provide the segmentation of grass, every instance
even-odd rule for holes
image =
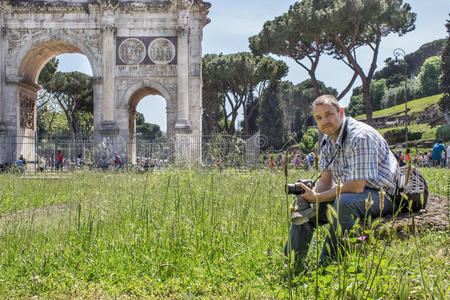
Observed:
[[[434,106],[438,104],[441,99],[443,94],[440,94],[408,101],[408,115],[412,116],[422,111],[429,109]],[[401,104],[373,112],[373,118],[379,117],[386,116],[403,116],[405,113],[405,104]],[[355,119],[360,120],[366,118],[366,114],[355,116]]]
[[[448,282],[448,234],[440,231],[423,232],[413,241],[413,237],[403,240],[392,235],[376,243],[369,239],[365,245],[355,244],[355,251],[346,257],[341,267],[333,265],[322,271],[316,271],[314,255],[323,242],[323,234],[317,236],[311,247],[310,272],[293,278],[293,288],[289,290],[287,262],[282,251],[287,234],[286,201],[283,189],[286,180],[281,173],[264,171],[238,172],[229,170],[213,171],[184,169],[142,174],[125,173],[74,172],[64,179],[24,179],[12,174],[0,175],[0,298],[132,298],[147,297],[194,298],[288,298],[291,291],[296,299],[310,298],[319,290],[318,298],[394,298],[405,293],[413,298],[446,297]],[[446,191],[442,181],[449,176],[434,169],[427,175],[437,179],[430,180],[431,191]],[[308,178],[312,175],[303,171],[291,171],[287,181],[293,182],[300,178]],[[365,251],[362,265],[357,264],[360,251]],[[372,282],[370,292],[363,287]],[[28,213],[13,214],[18,211],[27,211]],[[374,273],[376,263],[380,272]],[[344,276],[335,276],[338,271]]]

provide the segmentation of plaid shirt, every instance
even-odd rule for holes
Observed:
[[[366,180],[366,187],[377,189],[383,187],[386,191],[394,189],[395,180],[398,170],[398,162],[383,137],[372,127],[364,123],[355,120],[349,117],[345,117],[340,132],[335,144],[330,136],[325,135],[322,142],[321,155],[319,163],[320,170],[323,171],[337,151],[336,157],[326,170],[331,171],[333,180],[336,184],[340,178],[341,183],[357,180]],[[346,136],[343,141],[344,131],[344,127],[347,122]]]

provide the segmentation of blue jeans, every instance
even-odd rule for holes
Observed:
[[[338,201],[320,203],[318,217],[320,226],[329,222],[326,215],[327,205],[330,204],[338,214],[339,223],[341,227],[342,233],[346,230],[351,230],[357,218],[363,219],[369,216],[376,217],[388,215],[393,213],[393,204],[391,198],[386,194],[384,201],[384,208],[380,215],[379,198],[378,190],[366,188],[362,193],[351,193],[341,194],[341,199]],[[292,225],[290,230],[291,242],[291,249],[294,250],[297,261],[302,261],[306,256],[313,236],[316,220],[314,216],[310,221],[301,225]],[[333,221],[330,225],[329,232],[327,236],[321,253],[320,264],[325,264],[332,260],[335,260],[338,256],[338,249],[340,246],[340,237],[337,236],[337,220],[333,215]],[[370,192],[373,204],[366,213],[366,202]],[[288,240],[284,249],[286,256],[288,252]]]

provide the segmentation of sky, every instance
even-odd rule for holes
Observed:
[[[203,54],[230,54],[239,52],[250,51],[248,45],[248,38],[259,33],[262,29],[265,22],[285,13],[296,1],[292,0],[209,0],[211,6],[208,17],[212,20],[204,29],[203,44]],[[413,12],[417,13],[416,26],[415,30],[401,37],[396,34],[392,34],[382,39],[380,50],[377,63],[378,70],[384,67],[384,60],[389,57],[393,57],[393,51],[397,48],[403,49],[407,54],[416,50],[423,44],[447,36],[445,24],[450,12],[450,0],[406,0],[411,6]],[[346,86],[352,75],[350,69],[341,62],[332,59],[324,56],[321,60],[317,72],[317,78],[327,85],[335,88],[340,92]],[[164,98],[157,96],[149,96],[140,101],[137,110],[144,114],[146,122],[160,125],[162,131],[166,131],[166,106]],[[92,75],[91,67],[86,57],[78,54],[65,54],[58,57],[60,61],[59,70],[64,72],[77,71]],[[306,72],[290,58],[276,57],[286,62],[289,67],[289,74],[282,80],[288,80],[297,84],[309,78]],[[360,58],[364,69],[367,70],[370,64],[371,56],[368,51],[361,51]],[[351,90],[342,100],[343,106],[348,106],[351,94]],[[361,82],[357,80],[353,87],[359,86]]]

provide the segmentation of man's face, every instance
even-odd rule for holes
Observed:
[[[331,137],[336,140],[339,135],[340,131],[343,121],[343,111],[338,112],[335,106],[328,104],[322,104],[314,106],[313,115],[316,122],[321,132]]]

